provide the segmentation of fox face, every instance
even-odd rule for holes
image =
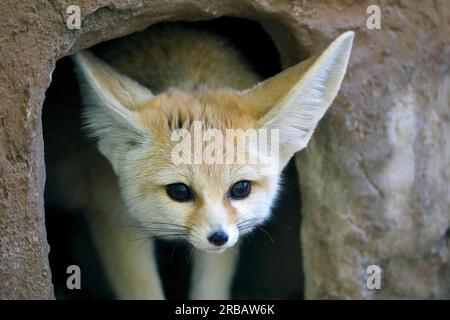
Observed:
[[[210,89],[207,85],[194,91],[189,91],[173,88],[157,95],[131,79],[121,74],[88,52],[77,54],[75,59],[82,86],[85,107],[84,115],[88,132],[97,139],[98,150],[108,159],[117,177],[127,212],[143,230],[153,236],[187,239],[194,247],[210,253],[219,253],[236,244],[239,238],[267,220],[277,194],[281,171],[295,153],[306,147],[318,123],[336,96],[347,68],[353,37],[352,31],[339,36],[320,56],[305,61],[284,71],[277,75],[246,90],[223,89]],[[261,147],[264,142],[273,153],[268,161],[261,161]],[[263,139],[259,132],[268,134],[270,139]]]
[[[141,128],[147,128],[146,137],[138,139],[145,143],[129,151],[127,165],[121,167],[122,189],[125,199],[129,199],[129,211],[142,223],[149,222],[154,226],[161,222],[157,235],[170,238],[175,237],[183,237],[196,247],[205,251],[218,253],[235,245],[241,235],[251,230],[251,227],[263,222],[269,216],[271,204],[276,193],[278,172],[271,176],[262,175],[258,163],[238,162],[234,158],[228,164],[225,159],[230,151],[224,145],[222,159],[216,158],[209,163],[202,153],[209,145],[203,138],[207,130],[214,130],[219,135],[225,136],[227,130],[236,129],[253,130],[257,124],[251,115],[243,113],[246,105],[235,93],[228,91],[209,90],[205,89],[191,94],[176,90],[160,95],[143,104],[137,120]],[[174,161],[173,154],[180,143],[180,139],[174,139],[174,134],[182,129],[190,141],[184,152],[192,154],[181,161]],[[201,138],[195,141],[196,129],[201,124]],[[202,154],[195,160],[196,152]],[[248,141],[242,148],[248,148]],[[199,143],[202,151],[197,150]]]

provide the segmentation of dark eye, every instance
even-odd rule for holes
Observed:
[[[193,199],[192,193],[190,189],[186,184],[182,183],[175,183],[166,186],[166,191],[170,198],[171,198],[176,201],[180,202],[184,202],[189,201]]]
[[[243,180],[234,184],[231,188],[229,192],[230,197],[237,200],[242,199],[246,197],[250,194],[251,190],[251,182],[249,181]]]

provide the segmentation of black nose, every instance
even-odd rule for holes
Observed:
[[[209,242],[214,245],[217,246],[221,246],[227,243],[229,236],[228,238],[228,234],[223,231],[217,231],[219,232],[215,232],[208,237]]]

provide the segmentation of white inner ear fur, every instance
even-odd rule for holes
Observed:
[[[77,66],[76,70],[80,81],[83,94],[85,125],[91,136],[98,138],[98,149],[111,163],[116,173],[118,172],[123,156],[130,142],[135,140],[146,133],[144,129],[140,128],[136,120],[136,112],[133,110],[135,106],[142,102],[149,100],[153,97],[151,91],[129,78],[119,73],[89,52],[83,52],[74,56],[74,60]]]
[[[338,93],[347,68],[353,41],[354,33],[350,31],[342,34],[331,43],[321,55],[315,59],[310,59],[292,67],[244,92],[264,114],[258,122],[260,127],[268,129],[279,129],[280,145],[280,154],[282,158],[290,157],[296,152],[306,147],[316,127]]]

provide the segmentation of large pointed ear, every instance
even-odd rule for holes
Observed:
[[[141,139],[145,133],[136,120],[137,114],[135,110],[139,104],[152,98],[152,92],[129,78],[121,74],[89,52],[85,51],[75,55],[73,59],[76,65],[76,70],[80,83],[82,99],[85,106],[84,111],[85,124],[90,135],[98,138],[98,149],[111,163],[117,173],[124,152]]]
[[[333,101],[337,94],[346,71],[353,41],[354,33],[350,31],[344,33],[332,42],[321,55],[316,58],[312,58],[290,68],[242,93],[247,100],[256,108],[255,113],[258,118],[258,128],[279,129],[280,155],[288,158],[296,152],[306,147],[319,121]]]

